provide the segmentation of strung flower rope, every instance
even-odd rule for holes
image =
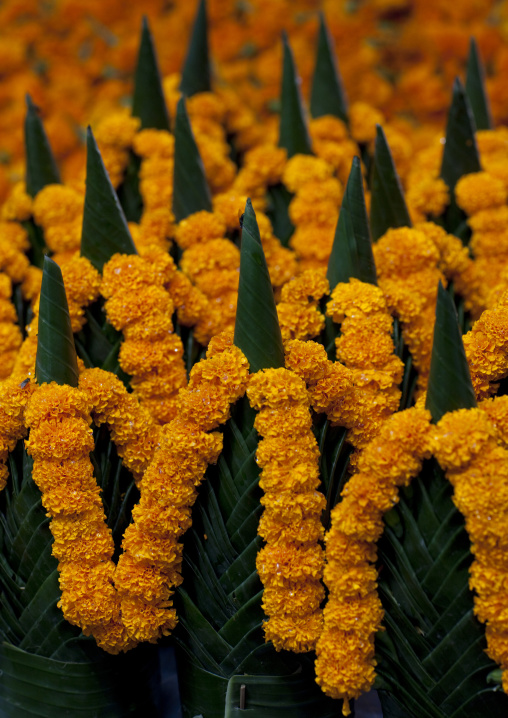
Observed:
[[[318,157],[324,160],[333,167],[337,177],[345,187],[350,171],[353,157],[362,155],[357,143],[349,137],[347,127],[343,121],[331,114],[309,120],[309,133],[311,137],[313,149]]]
[[[135,644],[129,637],[121,622],[120,603],[113,585],[114,565],[112,561],[114,547],[111,531],[106,524],[99,489],[95,480],[89,454],[94,448],[87,398],[79,389],[58,385],[53,382],[36,387],[25,415],[30,434],[25,443],[28,452],[34,459],[32,477],[42,493],[42,503],[51,518],[50,529],[54,539],[52,553],[57,558],[61,593],[59,604],[66,620],[82,629],[85,635],[93,635],[99,646],[113,654],[132,648]]]
[[[327,306],[327,314],[341,326],[341,335],[336,339],[337,359],[350,369],[353,388],[342,400],[340,424],[349,429],[347,439],[357,449],[361,450],[379,431],[381,425],[399,406],[401,393],[398,387],[401,381],[404,368],[402,361],[395,355],[392,334],[393,321],[381,289],[353,278],[347,283],[338,283]],[[357,455],[351,458],[356,462]]]
[[[422,231],[406,227],[388,230],[373,247],[379,285],[383,292],[390,312],[401,320],[404,340],[407,345],[418,373],[418,386],[421,391],[426,388],[429,374],[435,316],[435,310],[438,284],[440,280],[446,287],[446,280],[438,267],[440,259],[439,251],[432,240]]]
[[[183,361],[183,347],[180,337],[174,333],[171,319],[174,307],[171,297],[164,285],[170,281],[175,269],[172,259],[165,253],[153,248],[152,252],[142,257],[138,255],[114,255],[104,267],[101,294],[106,299],[105,308],[109,320],[116,330],[123,330],[124,338],[118,358],[121,368],[132,377],[131,384],[134,392],[153,417],[162,424],[170,421],[176,414],[176,397],[178,390],[186,384],[186,376]]]
[[[263,608],[268,620],[263,624],[266,641],[271,641],[276,649],[306,652],[314,648],[322,627],[322,616],[320,605],[324,595],[321,579],[323,563],[323,552],[318,542],[323,534],[320,517],[326,503],[324,496],[316,490],[319,483],[319,450],[312,431],[309,396],[304,381],[286,368],[262,370],[251,376],[247,390],[247,396],[252,407],[259,410],[254,425],[262,438],[257,448],[256,460],[262,469],[260,485],[266,492],[260,502],[265,507],[257,531],[267,544],[259,551],[256,564],[259,576],[264,586]]]
[[[22,344],[22,335],[19,327],[17,324],[17,316],[15,308],[11,300],[12,288],[12,284],[10,279],[6,274],[0,273],[0,380],[6,379],[11,373],[14,366],[17,354]]]
[[[124,464],[133,475],[136,481],[140,480],[151,459],[160,440],[160,428],[146,409],[141,406],[133,394],[128,393],[122,382],[113,373],[97,368],[83,370],[79,377],[79,387],[89,401],[89,409],[95,424],[99,426],[106,424],[110,429],[111,437]]]
[[[14,449],[18,441],[26,435],[25,418],[25,409],[36,386],[29,382],[21,382],[17,379],[11,379],[0,382],[0,491],[5,487],[9,473],[7,466],[8,456]]]
[[[0,222],[0,270],[6,273],[13,283],[21,283],[25,278],[30,267],[29,261],[25,254],[29,250],[30,246],[27,232],[21,225],[16,222]]]
[[[232,335],[225,333],[214,338],[209,346],[206,359],[195,365],[191,372],[188,387],[180,391],[178,398],[178,416],[161,429],[160,445],[140,482],[141,499],[133,511],[134,522],[126,529],[122,545],[123,549],[115,575],[115,585],[121,597],[122,618],[130,636],[136,640],[156,641],[161,635],[168,635],[176,624],[176,615],[170,600],[174,587],[181,583],[181,567],[182,545],[177,541],[191,525],[191,508],[197,497],[197,488],[201,482],[208,464],[216,462],[222,448],[222,434],[212,431],[228,419],[231,405],[244,394],[248,373],[248,362],[240,350],[232,344]]]
[[[294,339],[309,339],[318,335],[324,327],[325,321],[323,314],[319,310],[319,301],[324,295],[329,293],[329,284],[322,270],[315,270],[311,269],[305,271],[284,285],[281,291],[281,300],[277,306],[277,313],[283,341]]]
[[[342,493],[342,501],[331,511],[332,525],[326,536],[326,562],[324,578],[330,596],[324,610],[324,628],[316,648],[316,680],[327,695],[343,699],[343,715],[350,715],[349,701],[372,687],[375,677],[374,639],[381,626],[383,611],[377,592],[377,573],[374,565],[377,557],[376,543],[383,531],[383,514],[399,502],[398,486],[407,486],[420,470],[423,459],[429,457],[430,413],[424,410],[413,408],[393,414],[384,424],[378,435],[363,451],[359,460],[359,471],[350,478]]]
[[[499,386],[498,382],[508,374],[508,292],[505,292],[494,307],[485,311],[467,334],[463,336],[464,347],[470,370],[473,387],[477,398],[484,399],[494,394]]]
[[[466,528],[471,541],[471,551],[475,558],[469,570],[470,575],[469,586],[475,592],[474,611],[479,620],[486,624],[487,654],[501,666],[503,690],[508,693],[508,622],[506,614],[508,575],[508,451],[506,447],[506,397],[501,397],[503,403],[495,408],[489,401],[483,412],[484,404],[476,409],[460,410],[446,414],[438,423],[432,438],[433,452],[454,488],[453,501],[464,517]],[[496,425],[489,419],[489,415],[503,420]],[[499,446],[499,431],[505,446]]]
[[[5,221],[10,221],[23,222],[27,220],[32,216],[33,202],[32,198],[26,193],[26,187],[24,182],[17,182],[13,186],[11,191],[1,210],[1,219]]]

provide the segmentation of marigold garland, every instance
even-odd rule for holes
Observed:
[[[186,376],[183,361],[183,347],[180,337],[174,333],[171,318],[174,306],[170,295],[164,285],[170,281],[175,269],[173,261],[167,254],[155,249],[149,256],[115,254],[104,267],[101,293],[106,299],[105,307],[109,320],[116,329],[123,330],[124,337],[119,356],[120,367],[132,376],[131,385],[135,393],[154,418],[163,424],[169,421],[176,415],[176,397],[178,390],[186,384]]]
[[[277,313],[283,341],[294,339],[309,339],[318,335],[324,327],[325,319],[318,306],[320,300],[324,295],[329,293],[329,284],[322,270],[309,269],[303,272],[282,287],[280,301],[277,306]]]
[[[474,559],[470,569],[469,586],[474,592],[474,611],[479,620],[486,624],[487,654],[500,665],[503,671],[503,689],[508,693],[508,622],[506,616],[507,587],[508,581],[507,541],[508,511],[508,452],[506,448],[506,401],[501,397],[502,406],[494,407],[496,400],[476,409],[454,411],[445,415],[438,423],[432,438],[433,452],[454,488],[453,501],[464,517]],[[489,419],[489,415],[496,417],[502,416],[501,438],[498,433],[499,429]],[[499,446],[500,437],[505,445]]]
[[[9,473],[7,466],[8,456],[14,449],[18,441],[26,435],[25,418],[25,410],[35,387],[33,383],[25,381],[21,382],[16,378],[0,382],[0,491],[5,487]]]
[[[15,308],[11,300],[12,286],[10,278],[5,274],[0,274],[0,380],[6,379],[11,373],[14,366],[19,349],[22,343],[22,335],[19,327],[17,324],[17,316]]]
[[[418,371],[418,386],[421,391],[426,388],[430,366],[438,282],[447,283],[438,266],[440,259],[439,251],[432,240],[422,231],[407,227],[389,229],[373,247],[378,277],[379,286],[383,290],[389,310],[402,322],[404,340],[410,350],[414,364]]]
[[[304,381],[286,368],[262,370],[251,376],[247,389],[250,405],[258,411],[254,425],[262,438],[258,445],[256,460],[261,469],[260,486],[266,491],[260,503],[265,507],[257,531],[267,544],[258,553],[256,564],[259,576],[264,586],[263,610],[269,618],[263,625],[266,641],[272,641],[274,648],[303,652],[313,649],[321,630],[322,618],[320,606],[324,593],[320,580],[322,573],[322,549],[318,543],[324,532],[319,518],[326,502],[323,495],[316,490],[319,483],[319,450],[311,428],[310,402]]]
[[[371,688],[375,678],[374,639],[383,619],[383,610],[377,594],[376,543],[383,531],[383,514],[398,502],[398,487],[407,485],[420,470],[423,459],[429,457],[430,413],[424,410],[413,408],[393,414],[382,426],[378,435],[369,443],[360,456],[358,471],[348,482],[342,493],[342,501],[331,511],[332,525],[326,536],[326,562],[324,578],[330,596],[324,610],[324,628],[316,648],[316,680],[325,693],[335,698],[343,698],[343,715],[350,715],[349,701]]]
[[[188,387],[181,390],[178,396],[178,416],[161,429],[160,445],[144,474],[140,485],[141,495],[140,501],[133,511],[134,522],[126,530],[122,545],[123,550],[115,575],[115,586],[121,598],[122,618],[131,636],[137,640],[156,641],[161,635],[168,635],[176,624],[176,615],[170,600],[174,587],[181,583],[180,571],[182,546],[178,540],[191,524],[190,512],[197,495],[197,490],[208,464],[216,462],[222,448],[222,434],[212,431],[229,417],[230,405],[243,395],[248,378],[248,363],[241,351],[232,344],[232,337],[230,333],[220,335],[210,342],[206,360],[197,363],[191,372]]]
[[[382,424],[399,406],[401,393],[398,387],[401,381],[404,367],[403,362],[396,356],[391,334],[393,322],[381,289],[353,278],[347,283],[338,283],[327,306],[327,314],[341,326],[341,335],[336,339],[337,359],[350,370],[353,387],[342,399],[339,423],[348,428],[348,441],[357,449],[362,449],[378,432]],[[354,455],[353,466],[357,459]],[[336,416],[333,423],[337,423]]]
[[[89,454],[94,449],[87,398],[79,389],[53,383],[37,386],[25,414],[26,425],[30,428],[30,437],[25,441],[27,450],[34,460],[32,476],[42,493],[42,502],[51,518],[50,529],[54,538],[52,553],[58,559],[59,581],[62,594],[58,605],[69,622],[80,627],[86,635],[93,635],[99,646],[112,654],[135,646],[122,625],[119,600],[112,583],[115,567],[112,560],[114,548],[111,532],[105,522],[105,517]]]

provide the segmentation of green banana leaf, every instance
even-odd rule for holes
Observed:
[[[441,176],[449,188],[451,197],[449,205],[444,215],[443,222],[446,231],[460,237],[466,245],[471,235],[465,224],[466,215],[456,204],[454,189],[457,182],[463,175],[481,171],[479,154],[475,137],[476,127],[475,121],[469,100],[461,81],[456,77],[453,88],[452,101],[448,116],[446,131],[446,137],[441,168]]]
[[[35,371],[38,384],[54,382],[65,384],[76,387],[78,383],[78,373],[77,360],[68,308],[67,300],[60,267],[50,257],[45,257],[40,298],[40,307],[38,325],[38,340]]]
[[[203,210],[211,211],[212,207],[210,190],[206,178],[203,165],[192,130],[186,108],[183,96],[178,102],[174,129],[175,141],[174,172],[173,210],[177,223],[191,214]]]
[[[330,35],[323,12],[319,16],[319,30],[315,70],[312,83],[310,103],[310,111],[313,118],[317,118],[326,115],[332,115],[337,117],[348,124],[348,104],[333,46],[333,41]]]
[[[483,718],[487,715],[500,716],[508,713],[508,696],[487,681],[489,674],[497,667],[487,656],[484,628],[473,616],[473,597],[468,586],[468,570],[472,557],[463,518],[451,501],[452,488],[435,461],[427,461],[420,474],[407,489],[402,490],[400,503],[385,516],[385,533],[378,544],[379,592],[385,611],[384,630],[376,638],[377,680],[384,718],[401,718],[406,715],[421,718]]]
[[[0,495],[0,659],[0,714],[6,718],[53,718],[56,714],[69,717],[94,718],[98,715],[113,718],[138,715],[159,716],[158,660],[155,647],[142,648],[123,656],[110,656],[97,647],[93,639],[84,637],[77,628],[67,623],[57,605],[60,596],[56,559],[51,555],[52,538],[49,528],[49,520],[41,504],[41,495],[31,477],[33,463],[20,441],[9,459],[10,476],[7,486]]]
[[[200,0],[192,31],[191,37],[187,54],[182,71],[182,76],[180,88],[183,95],[189,97],[197,93],[208,92],[211,90],[211,73],[208,42],[208,34],[206,4],[206,0]]]
[[[59,171],[55,160],[37,107],[27,93],[26,98],[27,110],[24,129],[26,165],[26,192],[33,197],[48,184],[57,184],[61,182]]]
[[[263,368],[284,366],[284,351],[274,298],[254,210],[249,198],[246,204],[243,222],[240,264],[240,277],[234,338],[234,342],[244,353],[249,361],[251,374]]]
[[[291,221],[289,215],[289,205],[293,196],[282,183],[278,183],[269,187],[267,194],[267,207],[266,212],[271,222],[274,234],[280,241],[283,246],[288,247],[290,239],[294,232],[294,226]]]
[[[378,125],[376,136],[371,185],[371,199],[370,224],[373,241],[377,241],[388,229],[412,225],[399,178],[383,128]]]
[[[147,16],[143,17],[140,43],[134,81],[134,90],[132,104],[132,114],[141,120],[141,129],[149,128],[170,131],[170,121],[163,91],[160,72],[153,40]]]
[[[283,61],[279,139],[279,146],[286,149],[289,158],[296,154],[312,154],[311,141],[309,136],[303,103],[300,90],[300,81],[296,69],[293,56],[286,33],[284,31],[282,36],[283,46]]]
[[[81,246],[81,255],[87,258],[98,271],[102,272],[103,266],[114,253],[131,254],[137,253],[122,209],[105,167],[99,150],[90,128],[87,129],[87,162],[86,187]]]
[[[486,92],[485,83],[485,71],[477,45],[474,36],[470,41],[470,46],[467,64],[465,90],[471,106],[477,130],[488,130],[493,128],[493,124],[489,100]]]
[[[367,283],[377,284],[376,268],[373,255],[369,224],[365,201],[360,159],[356,156],[353,160],[351,169],[343,198],[331,253],[327,270],[327,278],[330,284],[331,291],[341,282],[347,282],[353,277]]]
[[[37,107],[28,95],[26,96],[27,110],[24,127],[24,132],[26,167],[26,175],[25,180],[27,193],[33,197],[48,184],[57,184],[61,182],[59,172]],[[31,247],[29,254],[32,264],[42,269],[47,249],[44,238],[43,230],[31,219],[22,223],[28,234]]]
[[[426,402],[426,408],[430,411],[434,422],[438,422],[445,413],[464,408],[472,408],[476,406],[476,401],[454,303],[452,298],[439,282],[430,372]]]

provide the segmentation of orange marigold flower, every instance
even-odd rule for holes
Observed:
[[[469,215],[473,215],[480,211],[498,207],[505,204],[507,199],[507,191],[502,181],[487,172],[482,171],[462,176],[457,183],[455,189],[455,193],[457,204]]]

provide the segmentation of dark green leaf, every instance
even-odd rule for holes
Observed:
[[[207,21],[206,4],[206,0],[200,0],[193,28],[188,51],[183,68],[180,89],[183,95],[189,97],[197,93],[204,92],[209,92],[211,89],[211,75],[209,55]]]
[[[377,241],[388,229],[406,226],[412,226],[399,177],[382,127],[378,125],[377,130],[372,176],[371,193],[370,225],[373,240]]]
[[[37,106],[33,104],[31,97],[26,95],[27,113],[25,119],[25,144],[26,166],[26,185],[27,193],[33,197],[48,184],[57,184],[61,182],[60,176]]]
[[[31,246],[30,251],[31,263],[36,266],[42,269],[44,262],[44,258],[48,250],[48,249],[45,243],[44,234],[42,228],[35,224],[32,218],[22,223],[28,234],[28,238]]]
[[[40,308],[38,326],[38,341],[35,370],[38,384],[54,382],[60,384],[66,384],[76,387],[78,383],[78,373],[77,360],[66,295],[60,268],[51,258],[45,257],[40,299]]]
[[[234,338],[234,342],[245,354],[249,362],[252,373],[264,368],[284,366],[284,352],[273,292],[266,262],[260,239],[259,230],[251,201],[247,200],[243,222],[238,299]]]
[[[175,137],[173,211],[177,223],[191,214],[203,210],[212,211],[211,197],[203,165],[192,130],[186,108],[183,96],[178,102],[176,116],[174,133]]]
[[[281,242],[283,246],[287,247],[295,229],[289,217],[289,205],[293,196],[281,182],[268,188],[267,196],[268,204],[266,212],[271,222],[274,234]]]
[[[378,545],[380,575],[379,588],[385,612],[385,630],[376,637],[378,683],[384,718],[404,718],[411,715],[420,718],[482,718],[486,715],[505,715],[508,710],[508,696],[488,682],[488,677],[496,667],[485,653],[486,644],[484,627],[473,616],[473,596],[468,586],[469,568],[472,558],[469,539],[464,526],[464,520],[453,504],[451,486],[435,461],[424,463],[421,474],[405,489],[401,489],[400,503],[385,516],[385,532]]]
[[[316,63],[312,84],[310,104],[311,117],[317,118],[326,115],[336,116],[347,124],[348,120],[348,105],[333,46],[333,41],[329,33],[323,13],[320,13],[320,21],[317,50]]]
[[[454,301],[439,282],[430,372],[426,402],[426,407],[431,413],[433,421],[437,422],[445,413],[459,409],[476,407],[476,401],[462,339],[457,319]]]
[[[468,98],[460,80],[456,78],[453,89],[452,101],[448,116],[444,149],[441,170],[441,176],[449,188],[451,197],[450,204],[445,212],[444,227],[448,232],[456,234],[464,222],[465,214],[456,204],[454,191],[456,183],[463,175],[481,171],[480,159],[475,136],[476,128],[474,116]]]
[[[137,253],[122,209],[115,191],[111,183],[90,127],[87,131],[87,165],[86,188],[81,246],[81,255],[87,258],[102,273],[103,266],[115,253],[130,254]]]
[[[141,37],[134,82],[134,88],[132,114],[141,119],[141,129],[151,128],[170,131],[170,121],[163,91],[158,63],[152,36],[146,15],[143,19]]]
[[[493,125],[489,102],[485,86],[485,73],[484,68],[475,39],[471,38],[467,64],[465,89],[469,100],[474,117],[477,130],[488,130],[493,128]]]
[[[360,159],[355,156],[343,198],[331,253],[328,265],[327,276],[332,291],[339,282],[348,282],[351,276],[363,282],[377,284],[376,268],[373,255],[369,224],[365,202]]]
[[[283,37],[283,65],[281,95],[281,105],[279,139],[279,146],[286,149],[289,158],[296,154],[312,154],[311,145],[300,88],[300,80],[297,74],[293,56],[285,31]]]
[[[139,173],[141,165],[141,159],[131,151],[129,155],[129,159],[123,180],[116,191],[119,201],[127,221],[139,223],[142,215],[143,207],[143,201],[140,193],[139,184]]]

